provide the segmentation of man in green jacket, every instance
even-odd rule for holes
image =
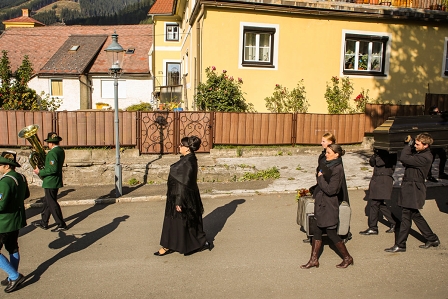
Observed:
[[[51,213],[57,226],[50,231],[55,232],[63,231],[67,229],[66,223],[64,221],[61,209],[57,199],[58,190],[63,186],[62,169],[65,158],[65,151],[59,146],[59,142],[63,139],[54,132],[50,132],[44,141],[47,142],[50,150],[46,155],[45,163],[45,167],[39,170],[38,168],[34,169],[34,173],[43,179],[42,187],[45,189],[45,195],[43,203],[43,208],[41,213],[42,219],[33,223],[34,226],[44,229],[49,229],[48,224]]]
[[[14,170],[21,165],[16,162],[16,153],[7,151],[1,154],[0,159],[0,173],[2,176],[0,179],[0,251],[4,245],[9,254],[9,260],[2,254],[0,254],[0,268],[5,271],[8,275],[6,279],[0,282],[1,285],[6,286],[4,291],[9,293],[15,290],[26,278],[18,272],[18,268],[20,259],[18,242],[19,230],[26,225],[26,218],[24,204],[24,200],[30,196],[28,185],[25,177]]]

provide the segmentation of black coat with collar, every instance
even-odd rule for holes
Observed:
[[[406,145],[402,151],[399,159],[405,167],[405,170],[398,200],[398,206],[413,209],[422,209],[425,203],[426,195],[426,190],[425,179],[431,166],[433,157],[429,147],[419,152],[414,152],[410,146]]]
[[[331,167],[327,167],[328,171],[324,172],[322,176],[318,176],[317,180],[319,188],[315,196],[315,202],[314,211],[317,222],[317,226],[322,227],[329,227],[336,226],[339,221],[339,206],[342,201],[346,201],[349,202],[348,194],[343,165],[342,163]]]
[[[397,154],[391,154],[384,150],[376,150],[374,154],[370,157],[369,164],[374,168],[372,177],[369,186],[369,191],[368,198],[375,200],[386,200],[390,199],[393,189],[393,174],[396,166],[397,160]]]

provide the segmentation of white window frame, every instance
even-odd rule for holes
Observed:
[[[238,67],[239,69],[276,70],[278,69],[278,51],[280,28],[279,24],[256,23],[248,22],[240,22],[239,46],[239,50],[238,57],[239,55]],[[258,29],[261,31],[272,32],[271,49],[270,47],[271,55],[271,61],[268,63],[244,61],[243,57],[245,48],[244,41],[244,35],[246,30],[250,30],[252,29]],[[258,48],[256,52],[258,53]]]
[[[444,42],[444,48],[442,64],[442,71],[441,76],[445,78],[448,78],[448,37],[445,37]]]
[[[101,98],[106,99],[114,99],[114,80],[108,79],[102,79],[101,82]],[[126,99],[127,95],[126,88],[126,80],[118,80],[118,98],[121,99]]]
[[[178,42],[180,39],[180,27],[178,23],[165,23],[165,41],[168,42]],[[168,30],[169,27],[177,28],[177,37],[175,33],[169,33]],[[171,34],[171,38],[170,36]]]
[[[49,79],[49,84],[50,96],[54,98],[61,98],[61,100],[64,96],[64,82],[62,78],[55,78],[53,79]],[[53,93],[52,82],[55,81],[61,82],[62,90],[62,95],[54,95]]]
[[[340,72],[341,76],[360,77],[387,77],[389,73],[391,46],[391,34],[386,32],[355,31],[353,30],[343,30],[341,44],[341,68]],[[358,58],[355,61],[354,69],[345,69],[345,54],[346,56],[345,48],[347,39],[352,40],[357,38],[360,40],[369,42],[368,55],[368,66],[370,66],[373,57],[372,48],[372,42],[383,42],[382,69],[379,71],[367,69],[368,70],[358,70]],[[359,57],[359,42],[357,42],[354,57]]]

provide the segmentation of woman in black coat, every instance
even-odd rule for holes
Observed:
[[[210,249],[210,244],[207,242],[205,233],[203,230],[203,207],[197,183],[198,166],[197,159],[194,152],[200,148],[201,140],[195,136],[181,138],[179,149],[181,156],[180,160],[170,166],[170,171],[167,185],[168,185],[166,206],[160,244],[162,248],[153,254],[157,256],[163,256],[176,251],[182,254],[188,254],[206,249]]]
[[[318,187],[315,197],[314,213],[317,225],[314,229],[314,234],[312,242],[312,250],[311,257],[307,264],[301,266],[302,269],[308,269],[312,267],[319,267],[318,255],[322,244],[322,234],[325,232],[335,245],[343,257],[343,261],[335,267],[342,268],[346,268],[353,263],[353,259],[348,252],[344,242],[338,235],[336,230],[339,220],[339,201],[348,193],[346,189],[344,168],[342,162],[342,156],[346,153],[339,144],[329,144],[326,150],[326,164],[327,170],[319,171],[317,179]]]

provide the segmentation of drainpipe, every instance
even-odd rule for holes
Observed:
[[[156,53],[155,48],[155,25],[154,14],[150,14],[149,16],[151,17],[153,23],[152,24],[152,45],[151,62],[151,75],[153,80],[152,93],[152,99],[154,99],[155,90],[156,86],[155,87],[156,83],[155,68],[155,57]]]
[[[89,81],[89,79],[88,74],[85,74],[86,81],[88,82],[90,81],[90,84],[86,83],[81,80],[81,76],[83,76],[84,75],[79,75],[78,78],[79,82],[83,85],[87,87],[87,107],[84,109],[92,109],[92,98],[93,86],[90,79]],[[80,102],[80,107],[82,110],[81,104]]]

